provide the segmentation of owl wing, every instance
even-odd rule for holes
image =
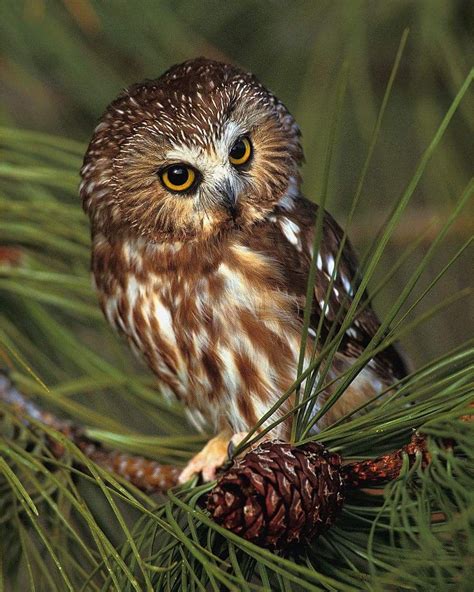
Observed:
[[[311,265],[316,265],[316,276],[310,329],[316,331],[322,314],[322,335],[323,341],[332,328],[332,336],[338,332],[360,284],[357,258],[350,242],[346,241],[339,260],[331,291],[327,294],[331,278],[334,272],[338,253],[343,237],[343,231],[328,212],[324,212],[323,233],[318,254],[314,261],[312,254],[318,207],[305,199],[300,197],[291,211],[281,210],[277,213],[274,224],[280,237],[274,241],[282,247],[277,250],[277,256],[281,262],[289,289],[295,292],[296,296],[303,299],[306,293],[306,285]],[[381,323],[369,303],[361,308],[344,334],[338,353],[350,359],[357,359],[363,352],[379,328]],[[371,360],[371,366],[381,380],[389,384],[405,376],[408,372],[406,363],[397,346],[391,344]],[[360,303],[365,303],[369,298],[365,292]],[[303,306],[298,314],[303,315]]]

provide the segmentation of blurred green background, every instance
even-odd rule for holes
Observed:
[[[0,123],[5,126],[41,131],[86,143],[102,111],[124,86],[142,79],[156,77],[174,63],[200,55],[230,61],[252,71],[287,104],[301,126],[306,156],[304,189],[307,196],[317,202],[320,191],[329,128],[335,100],[336,84],[344,60],[349,63],[350,73],[328,192],[328,208],[342,225],[349,210],[381,102],[404,28],[410,27],[410,33],[363,193],[349,234],[362,255],[414,172],[415,166],[472,65],[474,3],[460,0],[326,1],[242,0],[234,3],[215,0],[187,1],[2,0],[0,7]],[[410,244],[433,222],[417,251],[411,255],[375,303],[382,315],[396,296],[472,174],[474,113],[471,90],[452,122],[386,252],[379,278]],[[417,366],[472,336],[472,319],[466,297],[416,329],[403,343]],[[417,313],[428,309],[469,284],[469,261],[466,252],[417,309]],[[472,231],[472,214],[464,213],[429,267],[416,293],[432,279]],[[75,182],[74,166],[68,178],[71,195],[62,197],[60,190],[50,189],[70,204]],[[43,157],[32,149],[29,156],[31,164]],[[72,221],[57,219],[55,225],[67,227]],[[84,225],[79,213],[73,224]]]

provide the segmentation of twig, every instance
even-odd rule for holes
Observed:
[[[409,443],[401,448],[388,454],[369,460],[354,462],[343,466],[343,472],[346,485],[352,488],[372,486],[381,484],[395,479],[399,476],[403,466],[405,454],[408,458],[409,466],[413,465],[418,455],[421,457],[421,463],[423,468],[429,464],[430,460],[430,456],[428,452],[426,436],[424,434],[414,433]]]
[[[98,465],[125,478],[142,491],[149,493],[157,493],[164,492],[177,484],[181,469],[174,466],[161,464],[143,457],[128,454],[104,447],[101,443],[88,437],[83,428],[65,420],[61,420],[51,413],[43,410],[17,390],[5,371],[0,371],[0,400],[10,405],[16,414],[20,416],[26,425],[30,425],[28,418],[33,419],[63,434],[72,442],[90,459]],[[55,457],[60,458],[64,455],[64,448],[52,438],[47,437],[48,447]]]

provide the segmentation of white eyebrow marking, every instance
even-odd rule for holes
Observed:
[[[244,130],[235,121],[229,120],[224,126],[220,139],[216,141],[216,147],[218,147],[222,155],[227,157],[230,150],[232,146],[238,138],[244,134]]]

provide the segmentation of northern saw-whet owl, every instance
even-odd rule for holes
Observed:
[[[81,172],[81,197],[92,226],[92,269],[104,315],[143,357],[157,378],[161,391],[184,402],[195,425],[210,426],[220,433],[191,462],[182,474],[183,481],[201,470],[205,479],[213,479],[216,467],[223,462],[231,435],[247,432],[296,379],[309,267],[316,266],[316,278],[307,354],[309,364],[321,313],[323,339],[334,322],[343,323],[339,308],[348,309],[357,286],[357,261],[349,242],[344,246],[326,309],[322,309],[343,233],[329,213],[324,214],[322,241],[316,258],[312,256],[317,207],[301,195],[299,168],[303,159],[299,128],[287,108],[252,75],[230,65],[197,58],[171,68],[159,78],[131,86],[109,105],[90,141]],[[367,401],[407,372],[403,360],[392,345],[373,358],[319,423],[319,428]],[[371,307],[364,307],[347,330],[332,363],[328,381],[347,369],[360,355],[380,325]],[[289,437],[289,419],[270,432],[273,437]],[[276,413],[285,414],[293,402],[290,398]],[[330,389],[318,398],[318,408],[330,393]]]

